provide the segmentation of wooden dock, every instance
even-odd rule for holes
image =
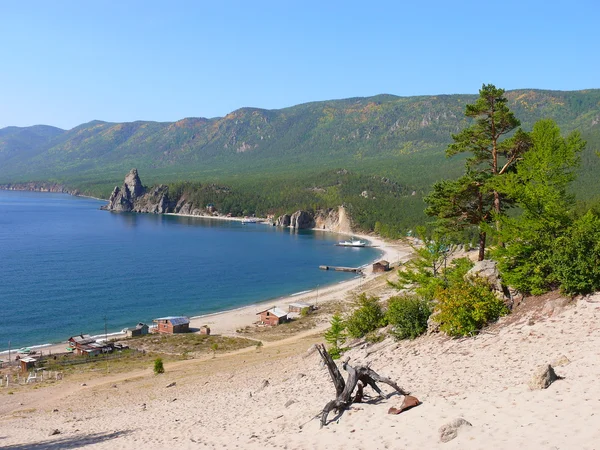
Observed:
[[[361,273],[363,269],[359,268],[346,267],[336,266],[321,265],[320,264],[319,269],[324,270],[330,270],[346,272]]]

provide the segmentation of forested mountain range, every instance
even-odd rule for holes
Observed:
[[[76,187],[86,192],[107,197],[111,190],[132,167],[136,167],[147,183],[187,181],[251,186],[291,184],[301,187],[303,178],[313,184],[304,187],[318,191],[319,173],[342,169],[361,176],[385,177],[402,187],[401,192],[420,197],[434,181],[461,173],[463,164],[460,158],[446,159],[444,151],[452,136],[469,124],[464,115],[465,104],[474,102],[477,95],[449,95],[406,97],[379,95],[372,97],[314,102],[277,110],[242,108],[220,118],[188,118],[175,122],[140,121],[125,123],[94,121],[66,130],[40,125],[26,128],[8,127],[0,130],[0,183],[32,181],[53,181]],[[506,92],[510,108],[521,121],[524,129],[530,130],[534,122],[542,118],[553,118],[564,133],[579,129],[588,142],[575,190],[585,197],[600,195],[600,185],[595,179],[600,170],[600,159],[593,154],[600,149],[600,89],[580,91],[515,90]]]

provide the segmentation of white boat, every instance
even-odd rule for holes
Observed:
[[[366,244],[367,243],[360,240],[353,239],[350,241],[341,241],[337,244],[340,246],[353,247],[364,247]]]
[[[258,221],[258,219],[252,218],[243,218],[241,222],[242,224],[246,224],[257,223]]]

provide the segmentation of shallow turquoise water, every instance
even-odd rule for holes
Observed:
[[[0,191],[0,350],[28,345],[65,341],[69,336],[81,333],[99,334],[104,332],[105,317],[109,333],[165,315],[198,315],[231,309],[349,279],[353,274],[318,270],[319,265],[361,266],[377,258],[378,250],[370,248],[357,249],[338,247],[333,244],[345,237],[330,233],[310,231],[295,232],[259,224],[245,225],[235,222],[183,217],[107,212],[98,209],[105,202],[59,194]]]

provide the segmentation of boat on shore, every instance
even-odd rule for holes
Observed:
[[[341,241],[337,244],[338,246],[351,247],[364,247],[366,246],[366,242],[359,240],[353,239],[349,241]]]
[[[257,223],[258,221],[258,219],[254,218],[245,218],[240,222],[243,224],[250,224]]]

